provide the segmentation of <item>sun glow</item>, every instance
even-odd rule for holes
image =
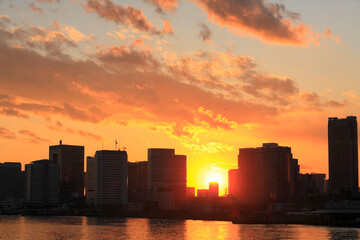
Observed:
[[[207,180],[209,181],[207,181],[208,183],[212,182],[216,182],[220,185],[222,183],[222,179],[221,178],[218,174],[212,173],[210,175],[209,173]]]

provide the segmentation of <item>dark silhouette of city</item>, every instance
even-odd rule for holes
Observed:
[[[148,161],[129,162],[127,152],[123,150],[99,150],[92,156],[86,157],[87,168],[84,174],[84,147],[63,144],[61,139],[59,145],[49,146],[49,159],[37,160],[25,165],[25,171],[21,171],[21,163],[0,163],[0,210],[2,214],[47,215],[81,215],[161,218],[182,218],[228,220],[238,223],[295,223],[346,226],[360,226],[357,220],[360,216],[360,197],[358,191],[357,117],[351,116],[344,119],[330,118],[328,122],[329,177],[327,181],[325,173],[300,174],[299,160],[293,156],[290,146],[280,146],[276,143],[265,143],[260,147],[240,148],[238,156],[238,168],[228,170],[228,192],[223,196],[219,196],[219,182],[209,182],[209,189],[197,189],[197,195],[194,187],[187,186],[187,156],[175,154],[175,149],[157,148],[148,149]]]

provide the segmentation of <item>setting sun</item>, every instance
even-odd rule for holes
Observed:
[[[211,173],[208,177],[207,180],[209,181],[207,181],[208,183],[212,182],[216,182],[220,184],[219,185],[223,182],[221,178],[218,174]]]

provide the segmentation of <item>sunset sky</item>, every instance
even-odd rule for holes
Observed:
[[[60,139],[67,145],[85,145],[85,156],[93,156],[96,150],[115,148],[115,139],[120,147],[126,147],[129,161],[146,161],[148,148],[175,148],[177,154],[187,155],[188,185],[207,189],[209,180],[218,175],[222,194],[227,184],[227,170],[237,167],[238,147],[259,147],[264,142],[274,142],[291,147],[294,157],[299,159],[301,171],[328,173],[327,135],[327,117],[359,116],[360,109],[360,0],[279,0],[275,1],[257,0],[47,0],[2,0],[0,6],[0,162],[15,161],[25,163],[48,157],[48,146],[58,144]]]

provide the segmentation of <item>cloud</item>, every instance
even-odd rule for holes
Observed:
[[[67,34],[69,39],[71,39],[73,41],[78,42],[90,40],[93,40],[93,36],[87,36],[76,29],[75,27],[71,26],[66,26],[65,24],[64,30]]]
[[[207,153],[211,154],[221,152],[232,152],[234,149],[234,147],[229,145],[217,142],[209,142],[205,144],[192,143],[186,142],[179,142],[185,147],[191,149],[194,154],[202,154]]]
[[[9,116],[15,116],[17,117],[29,119],[30,118],[29,115],[25,114],[22,113],[17,110],[16,110],[12,108],[3,108],[1,109],[0,110],[0,114],[6,115]]]
[[[1,138],[10,139],[14,139],[12,140],[16,139],[16,136],[14,132],[12,132],[9,130],[5,128],[0,126],[0,136]]]
[[[165,34],[174,35],[174,34],[171,24],[169,20],[164,20],[163,23],[163,29],[161,31],[162,34]]]
[[[157,7],[157,11],[161,13],[163,13],[163,11],[168,11],[172,12],[175,11],[178,5],[178,0],[143,0],[145,1],[153,4]]]
[[[314,113],[318,113],[342,104],[315,94],[306,93],[298,87],[294,78],[287,76],[278,76],[262,72],[253,58],[235,54],[230,51],[223,52],[215,51],[197,51],[179,56],[170,52],[159,57],[149,50],[126,43],[112,46],[96,45],[96,51],[84,59],[76,59],[72,57],[53,57],[51,48],[41,48],[25,42],[38,34],[46,38],[49,31],[45,29],[18,27],[15,30],[11,24],[0,21],[6,27],[0,28],[0,61],[0,83],[2,87],[0,94],[0,109],[7,108],[30,116],[34,114],[46,117],[53,116],[61,116],[72,120],[95,123],[110,121],[127,124],[134,121],[149,124],[179,139],[184,139],[186,146],[205,151],[215,150],[218,145],[210,144],[200,145],[195,141],[201,131],[210,129],[234,131],[243,124],[264,125],[286,114],[304,110],[308,100],[320,105],[310,110]],[[14,43],[22,44],[24,48],[13,48]],[[64,54],[65,48],[60,44],[59,54]],[[74,52],[79,51],[75,42]]]
[[[212,33],[206,24],[202,23],[198,26],[200,26],[200,30],[199,37],[203,40],[201,41],[208,42],[212,40],[210,40]]]
[[[44,13],[43,9],[42,9],[38,7],[33,3],[29,4],[29,6],[30,7],[32,11],[37,12],[41,13],[39,14],[44,14]]]
[[[46,54],[54,58],[59,58],[68,59],[69,57],[67,53],[70,53],[72,48],[79,48],[75,43],[82,41],[88,41],[93,39],[93,36],[88,36],[82,33],[74,27],[60,24],[56,21],[47,28],[26,25],[21,27],[12,22],[7,16],[0,17],[0,27],[3,26],[0,30],[0,36],[7,40],[8,43],[15,48],[25,48],[34,50],[41,54]]]
[[[165,29],[164,31],[160,31],[156,29],[156,27],[152,25],[152,23],[148,21],[141,10],[135,8],[130,6],[126,7],[119,5],[114,4],[111,0],[87,0],[85,5],[83,6],[86,12],[96,12],[100,17],[105,19],[109,21],[112,21],[118,24],[122,24],[126,26],[131,26],[141,31],[142,31],[157,35],[161,35],[167,33],[171,34],[171,32],[165,31],[170,29]]]
[[[311,27],[300,22],[298,13],[288,11],[283,4],[271,3],[265,0],[260,0],[256,1],[250,0],[244,0],[240,1],[236,0],[226,0],[222,1],[210,0],[192,0],[198,3],[200,7],[204,9],[208,14],[208,18],[223,27],[228,27],[229,30],[238,35],[246,35],[259,38],[266,42],[296,45],[308,45],[309,42],[316,42],[315,36],[311,31]]]
[[[39,3],[52,3],[56,1],[58,3],[60,3],[60,0],[35,0]]]
[[[28,141],[34,143],[38,144],[45,143],[49,143],[51,142],[47,139],[43,138],[32,132],[28,130],[20,130],[19,133],[23,135],[28,137]]]
[[[143,46],[144,45],[144,41],[141,39],[135,39],[132,44],[132,46],[136,47],[137,46]]]
[[[220,162],[219,162],[212,164],[212,169],[214,169],[228,172],[231,169],[236,169],[238,168],[237,164],[232,164]]]
[[[82,136],[86,138],[90,138],[97,141],[101,141],[103,138],[99,135],[92,133],[81,130],[76,130],[71,128],[67,128],[66,131],[73,134],[77,134]]]

